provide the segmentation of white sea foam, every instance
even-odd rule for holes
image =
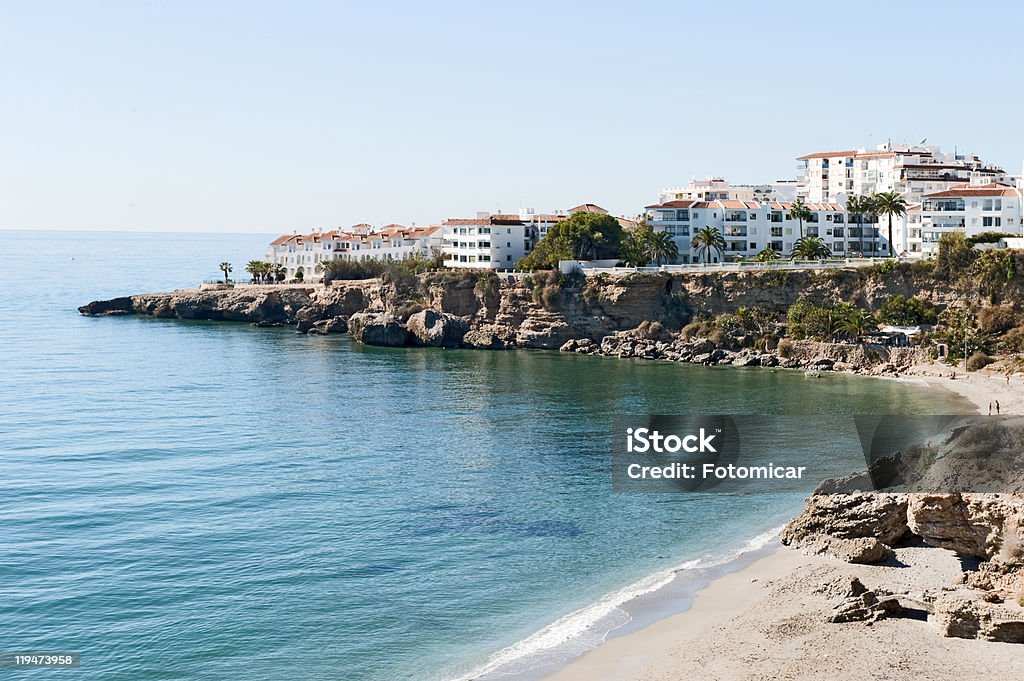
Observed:
[[[779,526],[754,537],[733,551],[688,561],[674,567],[651,574],[623,588],[605,595],[592,604],[568,614],[518,642],[493,654],[484,664],[452,681],[472,681],[480,679],[497,679],[524,673],[546,664],[570,659],[596,646],[607,638],[608,634],[630,622],[632,617],[621,607],[639,597],[656,591],[671,583],[677,574],[688,570],[711,568],[723,565],[737,559],[742,555],[762,548],[777,537],[783,526]]]

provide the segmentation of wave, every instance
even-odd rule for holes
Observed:
[[[595,647],[604,641],[610,633],[630,622],[633,618],[621,607],[629,602],[665,587],[680,573],[692,570],[718,567],[736,560],[743,555],[764,547],[777,537],[784,526],[782,525],[755,536],[735,550],[686,562],[654,573],[613,592],[606,594],[595,602],[562,617],[522,640],[493,654],[485,663],[466,674],[455,678],[450,681],[479,681],[523,674],[548,664],[567,661]]]

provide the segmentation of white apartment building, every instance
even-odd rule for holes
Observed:
[[[752,257],[768,246],[786,258],[800,234],[799,221],[788,217],[792,204],[787,202],[673,200],[646,207],[646,219],[656,232],[665,231],[675,238],[679,252],[678,263],[694,263],[703,261],[691,247],[691,237],[703,227],[710,226],[718,229],[727,242],[723,255],[710,254],[711,263]],[[803,224],[803,235],[821,237],[836,256],[885,254],[887,245],[876,224],[864,224],[863,246],[861,242],[861,226],[847,224],[847,216],[842,206],[832,203],[807,203],[812,217]]]
[[[732,185],[722,177],[709,177],[703,180],[692,179],[686,187],[664,188],[659,195],[659,202],[663,203],[675,200],[716,201],[714,200],[765,201],[792,200],[795,196],[795,181],[780,180],[772,184],[748,185]]]
[[[1022,196],[1020,189],[1010,185],[997,183],[979,184],[966,183],[954,186],[945,190],[925,195],[919,210],[920,220],[916,224],[913,220],[913,215],[909,210],[905,228],[893,239],[898,242],[900,251],[912,256],[919,255],[926,257],[937,254],[939,238],[945,233],[960,232],[969,237],[985,232],[1000,232],[1017,236],[1024,235]]]
[[[971,182],[983,183],[1005,181],[1008,177],[1003,169],[985,164],[976,154],[942,153],[939,147],[885,143],[873,149],[865,148],[807,154],[797,159],[799,174],[797,196],[809,202],[835,202],[844,204],[848,196],[895,191],[901,193],[909,203],[918,203],[927,194],[946,190],[955,185]]]
[[[444,259],[444,266],[452,268],[470,268],[513,269],[518,260],[531,251],[539,236],[541,227],[546,231],[555,219],[565,219],[567,216],[547,216],[525,212],[518,215],[499,214],[495,215],[480,211],[475,218],[449,218],[441,224]]]
[[[441,249],[440,227],[407,227],[393,223],[377,230],[364,222],[345,230],[316,231],[309,234],[283,235],[272,242],[266,257],[269,262],[285,266],[287,279],[294,279],[300,272],[303,279],[309,281],[323,278],[316,268],[319,263],[329,260],[401,260],[412,257],[430,257]]]

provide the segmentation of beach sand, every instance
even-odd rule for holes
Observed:
[[[976,406],[980,414],[988,414],[988,404],[992,402],[992,415],[996,414],[995,404],[998,400],[1001,414],[1024,414],[1024,376],[1013,374],[1008,385],[1006,374],[983,370],[966,374],[961,371],[955,371],[956,379],[949,378],[954,370],[936,365],[917,366],[904,378],[898,379],[912,382],[921,381],[933,388],[939,388],[953,392],[965,398]]]
[[[719,577],[698,593],[691,608],[624,636],[613,637],[547,677],[545,681],[681,681],[753,679],[861,681],[872,679],[897,681],[975,678],[1024,678],[1024,646],[943,637],[923,617],[886,619],[869,626],[860,622],[834,624],[826,621],[837,601],[821,587],[843,576],[857,576],[869,589],[884,588],[897,593],[947,586],[958,580],[964,568],[955,553],[936,548],[916,547],[897,549],[897,563],[879,566],[854,565],[826,557],[808,556],[780,545],[772,554],[739,571]],[[1012,375],[1008,385],[1005,374],[988,371],[952,375],[952,370],[933,365],[917,367],[899,379],[953,392],[973,403],[982,415],[998,399],[1001,414],[1024,414],[1024,376]]]
[[[869,588],[883,587],[900,593],[954,582],[962,572],[961,562],[952,552],[926,547],[897,549],[897,560],[904,565],[869,566],[849,564],[824,557],[810,557],[781,546],[775,552],[740,571],[723,576],[698,593],[692,608],[630,634],[610,639],[548,677],[546,681],[676,681],[762,679],[861,681],[869,679],[903,680],[977,678],[1024,678],[1024,646],[943,637],[923,619],[899,618],[882,620],[869,626],[861,622],[834,624],[826,621],[837,601],[821,588],[832,580],[848,575],[857,576]]]

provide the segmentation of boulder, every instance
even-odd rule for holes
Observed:
[[[335,333],[346,333],[348,330],[347,320],[341,316],[318,321],[313,324],[313,328],[308,331],[308,333],[328,334]]]
[[[348,321],[349,331],[356,340],[368,345],[387,346],[401,346],[407,343],[409,334],[405,327],[401,325],[395,317],[386,313],[361,312],[352,315]]]
[[[873,538],[886,545],[894,545],[910,533],[907,521],[908,498],[906,494],[874,493],[852,493],[848,494],[815,495],[806,500],[804,512],[789,522],[780,534],[782,543],[799,547],[821,535],[841,539]]]
[[[947,494],[910,494],[908,509],[908,527],[931,545],[951,550],[959,554],[984,559],[994,558],[1004,547],[1004,539],[1018,543],[1019,534],[1024,525],[1024,496],[999,494],[968,494],[951,493]]]
[[[928,620],[946,637],[983,640],[1010,643],[1024,643],[1024,613],[1019,606],[988,602],[977,592],[964,589],[939,594],[934,603],[933,612],[929,614]]]
[[[885,544],[872,537],[865,537],[850,539],[844,539],[822,535],[818,535],[798,543],[798,548],[809,554],[825,555],[854,564],[871,564],[883,562],[890,559],[894,556],[893,550]]]
[[[464,345],[471,348],[482,349],[505,349],[510,347],[510,343],[492,331],[481,329],[474,329],[467,332],[462,339]]]
[[[416,345],[440,347],[460,347],[467,330],[467,325],[465,321],[455,315],[430,309],[426,309],[416,313],[409,317],[406,325],[410,341]]]

